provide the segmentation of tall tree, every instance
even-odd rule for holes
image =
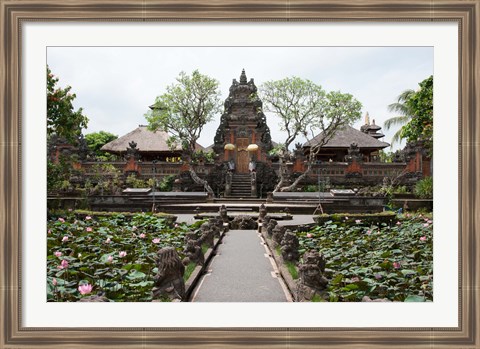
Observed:
[[[420,88],[410,96],[406,103],[406,104],[412,115],[411,120],[401,129],[401,136],[407,140],[408,142],[421,141],[431,157],[433,149],[433,76],[431,76],[419,83]]]
[[[221,105],[220,98],[219,81],[202,74],[196,69],[191,76],[182,71],[177,78],[177,82],[167,87],[165,93],[157,97],[150,111],[145,114],[150,130],[155,130],[160,129],[170,134],[168,141],[172,148],[178,144],[182,145],[184,160],[188,165],[190,174],[193,180],[198,184],[203,185],[206,191],[213,195],[214,193],[207,181],[200,178],[195,172],[190,161],[195,151],[197,141],[200,136],[204,126],[213,119],[215,113],[219,112]]]
[[[361,117],[361,103],[355,99],[352,95],[334,91],[328,93],[320,86],[309,80],[304,80],[297,77],[291,77],[280,80],[267,82],[260,86],[259,93],[264,105],[265,111],[275,113],[280,119],[280,128],[287,133],[286,139],[281,144],[279,156],[280,160],[279,181],[273,191],[291,191],[310,173],[320,150],[333,136],[337,130],[353,122]],[[311,143],[307,161],[307,168],[291,185],[287,185],[285,158],[288,154],[290,145],[302,135],[308,141],[320,132],[324,133],[322,139],[315,143]]]
[[[104,131],[95,132],[91,133],[85,135],[85,140],[88,148],[95,156],[103,158],[107,160],[111,158],[110,154],[108,154],[100,150],[102,146],[118,138],[118,136],[108,132]]]
[[[59,79],[53,75],[48,66],[47,67],[47,135],[56,135],[65,139],[72,144],[76,144],[79,136],[81,135],[82,128],[86,128],[88,123],[88,118],[83,113],[82,107],[75,111],[72,103],[77,96],[69,91],[71,91],[71,85],[64,88],[57,86]]]
[[[386,130],[388,130],[396,126],[400,126],[396,133],[392,136],[391,144],[392,146],[396,143],[400,142],[402,138],[401,134],[403,126],[407,124],[412,118],[412,114],[408,107],[406,103],[410,97],[415,91],[409,89],[402,92],[397,98],[397,102],[393,103],[388,106],[388,111],[398,113],[398,115],[388,119],[384,122],[384,126]]]

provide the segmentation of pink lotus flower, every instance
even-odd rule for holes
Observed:
[[[54,286],[57,286],[58,282],[57,282],[56,278],[53,278],[52,283]]]
[[[127,252],[125,251],[120,251],[119,253],[119,257],[122,258],[126,256],[127,254]]]
[[[308,233],[306,236],[307,238],[311,238],[312,236],[312,234]]]
[[[51,234],[51,229],[48,229],[48,232],[46,233]]]
[[[356,221],[355,219],[355,223],[360,224],[361,222],[360,218],[359,220],[358,218]]]
[[[371,234],[371,230],[367,230],[366,234],[369,235]]]
[[[427,240],[426,236],[422,236],[421,238],[420,236],[420,241],[426,241]]]
[[[349,218],[350,217],[345,217],[345,220],[348,220]]]
[[[422,225],[425,227],[429,227],[429,225],[430,224],[426,223]]]
[[[427,223],[429,219],[428,218],[424,218],[424,219]]]
[[[107,259],[107,262],[110,263],[113,261],[113,256],[109,255]]]
[[[87,216],[86,215],[85,220],[90,220],[93,218],[91,216]]]
[[[62,239],[62,242],[64,242],[68,241],[69,237],[68,239],[68,236],[64,236]]]
[[[380,274],[375,274],[375,279],[379,280],[382,279],[383,276]]]
[[[402,265],[398,262],[394,262],[393,265],[393,266],[395,269],[399,269],[401,266]]]
[[[108,237],[105,242],[107,244],[109,244],[111,241],[110,237],[109,239]]]
[[[158,238],[156,238],[151,241],[156,244],[160,242],[160,239]]]
[[[353,277],[352,279],[351,277],[351,282],[357,282],[361,280],[357,277]]]
[[[180,226],[177,224],[176,223],[174,227],[177,228]]]
[[[54,252],[54,255],[57,257],[61,257],[62,256],[62,252],[58,251]]]
[[[147,236],[143,233],[142,233],[138,236],[142,239],[143,239]]]
[[[91,232],[94,230],[90,227],[87,227],[86,230],[87,232]]]
[[[88,294],[92,292],[93,286],[89,284],[83,284],[78,287],[79,292],[83,295]]]
[[[60,217],[59,219],[58,217],[58,221],[62,222],[62,223],[66,221],[64,219]]]
[[[64,269],[68,268],[69,264],[67,260],[62,260],[60,265],[56,268],[60,269]]]
[[[396,225],[401,225],[401,223],[402,222],[398,221],[397,220]]]
[[[427,223],[432,224],[434,222],[432,220],[428,220]]]

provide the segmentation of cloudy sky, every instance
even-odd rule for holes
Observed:
[[[47,62],[53,73],[60,79],[59,84],[63,87],[70,85],[76,95],[75,108],[82,107],[90,121],[85,134],[102,130],[121,136],[146,122],[144,115],[157,96],[165,92],[165,87],[173,83],[181,70],[190,73],[195,69],[218,80],[222,93],[222,99],[226,99],[233,77],[238,80],[242,69],[246,69],[247,79],[254,78],[257,86],[268,80],[275,80],[293,76],[309,79],[320,85],[327,91],[337,90],[354,95],[363,104],[362,115],[368,112],[371,120],[375,119],[376,124],[383,127],[383,121],[394,115],[388,111],[387,106],[395,101],[399,94],[406,89],[417,89],[419,82],[433,74],[433,48],[429,47],[49,47],[47,51]],[[204,146],[212,145],[214,135],[219,123],[220,114],[214,121],[206,126],[199,141]],[[284,141],[275,116],[267,114],[267,121],[271,130],[273,141]],[[383,140],[389,143],[395,130],[383,131],[386,136]],[[364,117],[353,126],[360,127],[364,122]]]

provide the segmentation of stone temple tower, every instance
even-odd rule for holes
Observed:
[[[265,163],[267,159],[267,154],[272,148],[272,142],[269,128],[266,122],[266,117],[262,110],[262,102],[256,94],[257,90],[253,79],[248,80],[244,69],[242,71],[239,82],[234,78],[229,91],[229,95],[224,104],[224,112],[221,117],[220,124],[216,132],[213,149],[217,155],[217,159],[224,162],[233,162],[235,166],[235,173],[240,174],[248,174],[251,169],[249,165],[252,161],[256,164]]]
[[[244,69],[238,81],[234,78],[224,105],[224,112],[221,117],[219,126],[216,132],[213,149],[216,155],[216,164],[228,169],[223,176],[225,185],[223,191],[226,197],[256,197],[271,189],[276,176],[268,159],[268,153],[272,148],[272,142],[269,128],[266,121],[266,117],[262,110],[262,103],[257,94],[257,89],[253,79],[248,80]]]

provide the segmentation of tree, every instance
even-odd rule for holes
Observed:
[[[110,155],[100,150],[104,145],[118,138],[118,136],[108,132],[104,131],[97,132],[91,133],[85,135],[85,140],[90,151],[100,158],[104,158],[107,160],[111,158]]]
[[[182,145],[184,160],[188,165],[190,174],[193,180],[198,184],[203,185],[207,192],[213,195],[213,191],[206,180],[201,179],[195,172],[191,165],[191,161],[196,147],[197,141],[200,136],[204,126],[213,119],[215,113],[219,112],[221,105],[220,98],[219,81],[202,74],[196,69],[191,76],[182,71],[177,78],[177,82],[165,88],[167,92],[157,97],[154,104],[149,112],[145,114],[150,130],[155,130],[160,129],[169,133],[170,135],[168,142],[173,149],[178,143]]]
[[[83,113],[82,107],[75,111],[73,106],[73,102],[76,96],[75,94],[70,93],[71,87],[70,85],[63,89],[57,86],[59,79],[53,75],[48,66],[47,67],[47,136],[55,135],[66,139],[70,144],[76,144],[79,136],[80,136],[82,128],[86,128],[88,123],[88,118]]]
[[[396,102],[389,105],[388,108],[389,111],[399,113],[399,115],[393,117],[388,119],[384,122],[384,126],[386,131],[395,126],[401,126],[392,138],[391,144],[392,146],[396,143],[400,142],[402,138],[401,134],[403,126],[407,124],[411,119],[412,115],[406,103],[414,92],[414,91],[409,89],[402,92],[398,97]]]
[[[388,109],[399,113],[400,115],[389,119],[385,121],[384,125],[387,130],[393,126],[398,125],[402,126],[395,134],[392,139],[392,144],[406,138],[407,142],[422,141],[424,146],[431,155],[433,142],[433,76],[431,76],[419,83],[420,89],[416,91],[412,90],[407,90],[401,93],[396,103],[389,105]]]
[[[406,104],[412,115],[411,120],[401,129],[401,136],[409,142],[421,141],[424,147],[428,152],[431,157],[433,149],[433,76],[431,76],[419,83],[420,89],[411,95],[406,102]]]
[[[274,113],[281,119],[280,128],[288,134],[280,149],[280,180],[273,191],[292,191],[310,172],[320,150],[333,136],[337,130],[353,122],[361,117],[361,103],[349,94],[344,94],[338,91],[326,92],[318,85],[309,80],[304,80],[295,76],[275,81],[269,81],[260,86],[259,93],[264,104],[265,111]],[[307,169],[291,185],[285,186],[288,181],[285,177],[286,167],[285,159],[288,155],[290,145],[300,136],[305,137],[308,141],[322,131],[323,137],[316,143],[310,143],[310,147],[307,162]]]

